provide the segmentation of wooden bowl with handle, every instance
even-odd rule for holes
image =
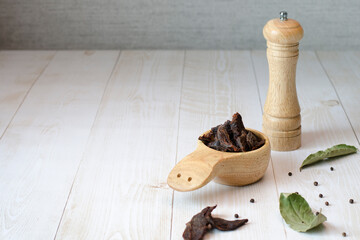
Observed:
[[[265,141],[264,145],[258,149],[246,152],[224,152],[215,150],[205,145],[202,141],[198,140],[198,144],[196,150],[185,157],[171,170],[167,180],[168,185],[175,190],[180,191],[192,191],[202,187],[214,179],[215,182],[226,185],[239,186],[247,185],[255,182],[261,179],[265,173],[269,163],[271,153],[270,142],[266,135],[258,131],[251,129],[247,129]]]

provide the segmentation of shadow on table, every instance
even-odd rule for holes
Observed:
[[[326,130],[324,129],[313,131],[303,131],[302,133],[301,150],[308,149],[315,149],[318,144],[316,143],[322,143],[330,141],[333,139],[337,139],[337,142],[334,142],[334,145],[337,144],[343,143],[348,144],[352,144],[356,142],[356,138],[354,133],[352,129],[351,128],[348,128],[344,129],[330,129]],[[353,141],[349,143],[345,142],[348,135],[353,137]],[[318,147],[320,151],[325,149],[320,149],[322,147]],[[332,146],[327,146],[330,147]]]
[[[198,202],[202,204],[214,205],[218,203],[224,203],[228,199],[233,199],[234,195],[238,195],[239,193],[238,191],[242,189],[248,192],[247,188],[251,188],[257,184],[261,184],[266,181],[266,176],[265,176],[256,182],[245,186],[229,186],[213,182],[213,181],[201,188],[194,191],[188,192],[184,192],[177,194],[176,199],[180,201],[193,202]],[[204,200],[208,202],[209,203],[204,203]]]

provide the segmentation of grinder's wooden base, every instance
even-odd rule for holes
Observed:
[[[271,147],[272,150],[279,151],[290,151],[295,150],[301,147],[301,125],[298,129],[290,131],[272,131],[263,127],[263,131],[265,135],[267,135],[270,141]]]

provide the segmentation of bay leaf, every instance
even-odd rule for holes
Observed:
[[[341,156],[357,152],[357,148],[353,146],[344,144],[339,144],[327,149],[324,151],[319,151],[315,153],[309,155],[303,162],[300,168],[300,172],[305,166],[313,164],[326,159],[334,157]]]
[[[306,200],[300,195],[296,193],[281,193],[279,201],[280,201],[280,212],[286,223],[294,230],[300,232],[305,232],[319,225],[328,219],[321,213],[317,215],[314,214]]]

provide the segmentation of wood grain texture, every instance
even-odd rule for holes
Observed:
[[[201,189],[187,193],[173,192],[166,184],[167,175],[177,162],[195,149],[198,136],[213,126],[222,123],[237,111],[241,113],[246,127],[261,130],[261,108],[264,104],[268,85],[268,68],[265,51],[124,51],[116,63],[119,51],[59,51],[50,62],[51,52],[0,52],[0,84],[0,93],[6,95],[21,89],[27,92],[29,83],[34,83],[18,109],[0,141],[0,239],[12,240],[69,239],[180,239],[187,222],[204,207],[219,204],[213,215],[232,220],[235,213],[250,220],[246,225],[233,232],[212,231],[206,239],[340,239],[342,231],[348,234],[347,239],[360,239],[360,222],[359,153],[309,167],[299,172],[300,163],[311,153],[339,143],[346,143],[360,148],[354,132],[359,136],[359,82],[360,52],[311,52],[301,51],[297,71],[297,90],[302,116],[302,148],[291,152],[272,152],[272,161],[260,182],[243,187],[231,187],[211,182]],[[323,226],[309,233],[298,233],[289,228],[282,219],[278,207],[279,192],[296,192],[304,196],[315,212],[321,208],[328,220]],[[7,110],[15,102],[9,101],[0,103]],[[49,64],[39,76],[40,71],[50,60]],[[316,188],[313,184],[314,180],[320,182]],[[356,201],[349,205],[350,197]],[[331,205],[325,206],[324,201],[329,201]],[[253,197],[256,203],[248,202]],[[320,192],[325,198],[318,198]]]
[[[102,52],[79,52],[58,52],[50,64],[32,88],[0,142],[0,239],[50,239],[54,238],[71,186],[94,120],[104,90],[118,55],[118,51]]]
[[[214,51],[189,51],[186,53],[178,140],[178,154],[177,159],[179,160],[195,149],[198,136],[207,130],[231,118],[232,114],[237,111],[242,115],[245,126],[255,129],[261,129],[261,110],[257,92],[255,79],[251,63],[250,53],[234,51],[230,52]],[[212,215],[232,219],[235,213],[239,214],[241,218],[248,218],[250,222],[238,230],[231,232],[224,232],[214,231],[210,233],[209,239],[267,239],[270,231],[276,239],[286,239],[277,207],[278,203],[275,183],[270,164],[263,178],[257,183],[242,187],[233,187],[222,185],[212,182],[200,189],[193,192],[183,193],[175,192],[174,197],[172,232],[172,239],[180,239],[185,227],[185,223],[189,221],[193,215],[201,211],[204,207],[218,204],[217,210]],[[254,205],[248,201],[252,198],[256,199]],[[278,220],[279,224],[268,224]],[[266,214],[258,209],[266,209]]]
[[[297,19],[302,25],[306,33],[305,37],[302,42],[302,49],[358,49],[360,45],[360,19],[359,15],[360,1],[354,0],[332,1],[330,5],[329,0],[305,0],[301,1],[293,0],[284,1],[280,0],[261,1],[241,0],[220,0],[174,1],[152,0],[107,0],[103,1],[91,0],[64,1],[48,0],[0,0],[0,49],[175,49],[265,49],[265,43],[262,36],[262,28],[268,20],[279,17],[279,11],[286,10],[290,18]]]
[[[1,51],[0,54],[0,117],[0,139],[8,125],[30,89],[35,82],[55,55],[55,51]]]
[[[360,100],[360,51],[354,52],[318,52],[318,55],[324,68],[334,87],[335,88],[342,105],[346,113],[357,136],[358,142],[360,138],[360,112],[359,108]]]
[[[287,239],[339,239],[343,231],[348,234],[349,239],[360,239],[360,229],[356,226],[360,225],[360,210],[357,205],[353,205],[348,202],[350,198],[360,198],[358,187],[354,183],[358,181],[360,174],[358,166],[358,154],[350,155],[339,160],[327,161],[299,172],[299,168],[303,160],[311,153],[322,150],[339,143],[344,143],[359,146],[344,111],[330,82],[313,52],[302,51],[300,54],[297,72],[297,87],[301,110],[302,120],[302,145],[300,149],[290,152],[272,152],[272,157],[277,185],[279,192],[298,192],[307,200],[315,212],[321,209],[323,214],[327,216],[328,220],[323,226],[309,234],[298,233],[286,226]],[[267,88],[266,84],[268,77],[267,63],[264,51],[253,51],[252,55],[260,90],[262,103],[264,103]],[[315,187],[313,182],[318,180],[319,186]],[[318,198],[319,193],[323,194],[325,198]],[[330,166],[335,167],[335,171],[330,171]],[[293,173],[292,177],[287,176],[289,171]],[[325,206],[325,201],[329,202],[331,206]]]
[[[179,106],[184,55],[184,51],[174,51],[170,52],[162,51],[123,51],[113,76],[107,88],[82,161],[56,239],[168,239],[170,231],[172,199],[172,190],[166,185],[166,177],[172,166],[176,155],[177,132],[179,113]]]

